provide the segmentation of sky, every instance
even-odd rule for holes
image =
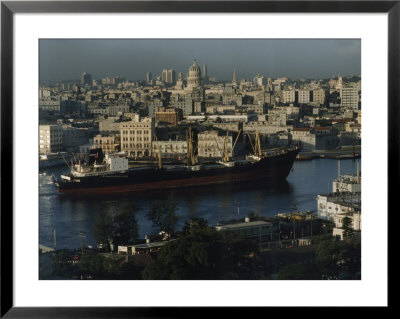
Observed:
[[[39,44],[39,72],[40,82],[49,81],[78,80],[83,72],[91,74],[93,79],[98,79],[120,75],[129,80],[144,80],[147,72],[151,72],[154,78],[161,74],[163,68],[173,68],[177,73],[182,72],[185,77],[195,58],[203,71],[203,64],[207,65],[208,76],[215,77],[219,80],[231,80],[235,68],[239,80],[243,78],[251,79],[258,74],[270,78],[285,77],[293,79],[305,78],[316,79],[325,79],[339,75],[361,75],[361,39],[355,39],[40,39]]]

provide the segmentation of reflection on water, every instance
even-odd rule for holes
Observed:
[[[263,185],[259,183],[235,183],[228,185],[223,185],[163,191],[156,191],[140,193],[113,194],[109,196],[101,195],[83,196],[57,193],[54,185],[51,180],[51,172],[57,176],[65,172],[65,168],[58,168],[48,169],[39,175],[39,203],[40,221],[39,238],[40,244],[53,247],[53,231],[56,230],[58,248],[69,247],[80,247],[79,231],[87,231],[86,244],[91,245],[95,244],[92,233],[92,226],[99,213],[103,211],[115,211],[123,207],[133,207],[138,204],[141,208],[137,213],[140,237],[152,232],[151,222],[145,216],[153,201],[174,198],[179,204],[177,213],[181,216],[178,228],[182,227],[185,221],[193,217],[204,217],[212,226],[219,221],[245,216],[251,211],[263,216],[272,216],[279,212],[291,211],[291,207],[295,204],[299,210],[316,210],[316,195],[331,190],[332,181],[337,175],[337,161],[328,159],[319,159],[311,161],[296,162],[287,180],[277,183]],[[352,173],[356,171],[356,162],[351,160],[341,160],[342,173]]]

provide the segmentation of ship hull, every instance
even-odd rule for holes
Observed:
[[[217,167],[205,168],[195,171],[184,169],[156,169],[152,168],[146,169],[133,170],[123,174],[96,176],[81,178],[72,178],[71,181],[56,181],[58,192],[84,194],[103,193],[138,192],[151,190],[170,189],[234,183],[245,181],[256,181],[259,183],[269,183],[273,181],[285,179],[289,174],[297,154],[299,150],[294,150],[283,154],[268,158],[264,158],[257,162],[233,167]]]

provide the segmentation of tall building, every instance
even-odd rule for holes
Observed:
[[[296,94],[295,95],[295,90],[285,90],[281,92],[282,94],[282,103],[293,103],[295,102],[295,98]]]
[[[187,80],[187,88],[191,89],[197,87],[199,87],[201,84],[201,72],[200,68],[197,64],[196,60],[194,60],[192,65],[189,69]]]
[[[262,86],[265,84],[265,80],[263,76],[261,76],[258,74],[257,73],[256,77],[254,77],[253,81],[254,85],[261,87]]]
[[[205,84],[209,82],[208,74],[207,71],[207,67],[205,63],[203,66],[203,83]]]
[[[63,147],[63,143],[62,139],[63,133],[62,127],[58,125],[39,125],[39,154],[47,154],[61,151]]]
[[[151,72],[147,72],[146,75],[146,82],[149,83],[152,79],[152,73]]]
[[[324,104],[325,100],[325,90],[321,89],[317,89],[312,91],[312,101],[317,104]]]
[[[174,69],[163,69],[162,74],[162,81],[166,83],[171,84],[175,83],[176,79],[175,78],[175,73]]]
[[[297,93],[297,102],[300,103],[309,103],[310,101],[310,91],[308,90],[298,90]]]
[[[83,86],[88,85],[88,86],[92,85],[92,76],[89,74],[85,72],[81,75],[81,83]]]
[[[358,92],[358,88],[355,86],[343,86],[341,90],[341,105],[346,108],[357,109],[358,109],[359,97]]]

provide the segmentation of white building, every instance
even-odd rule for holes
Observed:
[[[281,92],[282,96],[282,103],[294,103],[296,98],[295,90],[285,90]]]
[[[346,86],[341,89],[341,103],[343,107],[357,110],[358,108],[359,99],[358,88],[355,86]]]
[[[152,150],[151,145],[155,130],[155,124],[152,118],[147,118],[140,119],[138,120],[134,119],[130,122],[120,122],[120,129],[121,151],[125,152],[129,157],[133,157],[150,156]]]
[[[334,217],[340,214],[359,212],[361,212],[361,194],[342,193],[344,194],[337,194],[317,195],[318,215],[319,218],[333,221]]]
[[[357,193],[361,193],[361,176],[357,175],[342,175],[344,176],[339,176],[333,183],[333,191],[334,193],[339,192],[339,193],[346,192]]]
[[[351,225],[350,226],[353,230],[358,232],[361,231],[361,211],[354,211],[356,212],[344,213],[340,213],[336,215],[333,217],[333,221],[335,225],[332,235],[335,237],[337,236],[341,239],[343,239],[344,238],[343,233],[344,233],[343,224],[343,219],[348,217],[351,221]]]
[[[298,97],[298,103],[309,103],[310,101],[310,91],[308,90],[299,90],[297,91]]]
[[[229,154],[232,158],[232,136],[218,136],[218,131],[206,131],[198,134],[198,157],[211,157],[215,158],[223,156],[224,144],[225,139],[227,139],[227,149]]]
[[[274,231],[272,223],[264,221],[251,221],[247,218],[245,218],[245,221],[240,223],[221,225],[215,227],[218,231],[222,230],[226,230],[236,232],[247,238],[252,239],[259,242],[272,240]]]
[[[63,148],[63,130],[61,126],[57,125],[39,125],[39,154],[47,154],[61,151]]]
[[[187,87],[188,89],[192,89],[201,85],[201,70],[199,66],[197,64],[196,60],[194,60],[192,65],[189,69],[187,80]]]
[[[160,151],[162,157],[173,157],[182,156],[187,154],[187,142],[185,141],[174,141],[171,140],[167,141],[153,141],[152,143],[153,155],[155,157],[157,156],[159,151]]]

